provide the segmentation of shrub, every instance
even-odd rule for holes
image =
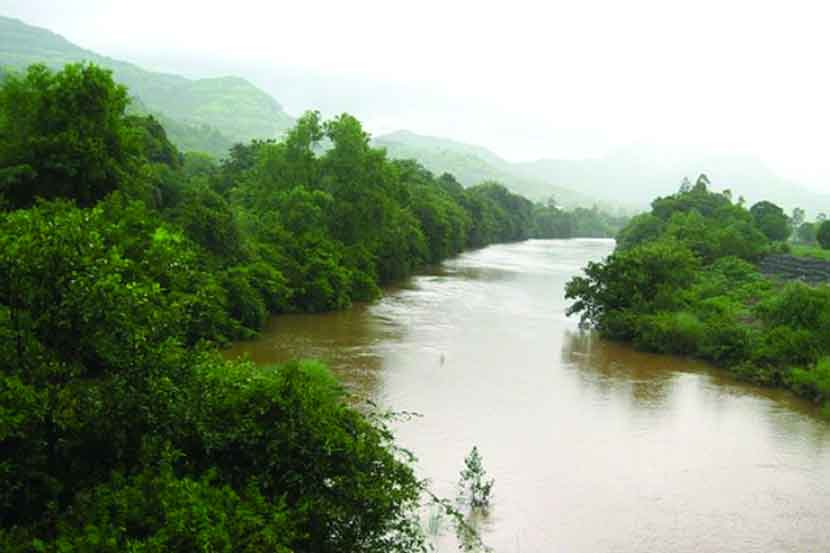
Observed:
[[[475,445],[464,461],[465,467],[461,472],[461,478],[459,483],[460,493],[462,497],[472,508],[485,510],[489,507],[490,501],[490,497],[494,483],[494,479],[488,479],[486,472],[483,466],[483,461]]]
[[[656,352],[682,354],[692,354],[697,351],[705,330],[705,326],[694,314],[684,311],[673,313],[662,312],[655,315],[642,317],[639,322],[638,335],[636,341],[637,345]]]
[[[726,366],[733,366],[749,359],[753,348],[753,331],[745,326],[738,323],[731,317],[727,315],[722,315],[707,319],[699,350],[700,356],[715,363]]]
[[[784,326],[777,326],[767,330],[763,333],[758,349],[754,353],[755,360],[758,364],[779,366],[791,364],[808,365],[816,361],[824,349],[823,345],[816,334],[807,329]]]
[[[823,357],[811,369],[793,368],[784,376],[788,385],[801,395],[808,397],[816,401],[830,399],[830,357]]]

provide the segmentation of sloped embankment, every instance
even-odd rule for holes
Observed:
[[[821,260],[782,254],[776,254],[765,257],[759,264],[760,271],[765,275],[787,280],[801,280],[812,284],[825,283],[830,284],[830,261]]]

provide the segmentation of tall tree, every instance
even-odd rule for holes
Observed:
[[[790,218],[791,225],[793,229],[798,229],[805,221],[805,211],[801,208],[797,207],[793,209],[792,214]]]
[[[94,65],[74,64],[55,74],[42,65],[31,66],[24,75],[11,74],[0,86],[0,192],[13,209],[32,205],[36,198],[72,198],[81,206],[90,206],[127,182],[135,166],[135,156],[139,151],[138,134],[125,119],[125,111],[129,101],[126,89],[114,82],[110,72]]]
[[[762,201],[755,204],[750,208],[750,212],[756,225],[770,240],[778,241],[782,241],[788,238],[792,230],[790,224],[789,219],[780,207],[768,201]]]

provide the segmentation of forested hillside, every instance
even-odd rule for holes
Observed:
[[[190,151],[205,151],[219,157],[225,154],[230,144],[277,137],[292,125],[293,120],[272,97],[245,80],[234,77],[192,80],[180,76],[147,71],[135,65],[106,57],[82,48],[47,30],[27,25],[18,20],[0,17],[0,66],[21,70],[34,63],[42,63],[53,69],[59,69],[68,63],[84,61],[92,62],[112,70],[116,80],[125,85],[140,101],[133,106],[156,115],[168,122],[171,139],[181,148]]]

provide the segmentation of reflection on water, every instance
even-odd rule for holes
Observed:
[[[359,304],[346,311],[312,315],[304,314],[279,316],[271,319],[258,340],[236,343],[224,353],[227,358],[246,357],[260,365],[280,363],[299,358],[315,358],[326,362],[353,393],[363,398],[373,397],[378,385],[378,374],[383,366],[383,355],[373,347],[387,340],[400,339],[403,329],[393,319],[369,316],[369,305]]]
[[[565,339],[562,350],[562,359],[564,364],[577,368],[576,374],[578,381],[588,387],[592,387],[604,397],[617,396],[630,398],[632,407],[652,410],[665,408],[671,397],[677,376],[672,370],[672,364],[679,364],[685,369],[691,369],[693,364],[687,360],[638,352],[626,345],[602,340],[587,332],[565,331]]]
[[[830,509],[830,426],[811,406],[782,391],[761,389],[735,381],[723,373],[687,359],[647,354],[579,332],[575,321],[565,316],[564,285],[587,261],[601,259],[614,245],[606,240],[529,241],[487,248],[461,256],[388,292],[381,301],[335,314],[275,318],[260,340],[237,345],[228,355],[248,354],[257,363],[277,362],[296,357],[318,357],[328,362],[350,389],[396,410],[415,411],[424,415],[396,427],[400,442],[419,456],[419,469],[439,494],[453,498],[464,456],[477,444],[488,472],[496,479],[492,512],[481,522],[485,540],[499,552],[677,551],[681,552],[820,551],[830,550],[830,526],[824,522]],[[456,551],[451,534],[440,542],[440,551]]]

